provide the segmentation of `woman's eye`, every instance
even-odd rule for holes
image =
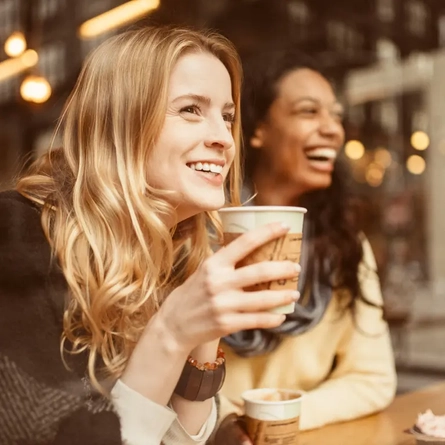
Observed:
[[[194,114],[199,115],[201,110],[200,109],[198,105],[188,105],[190,106],[183,107],[180,111],[182,112]]]
[[[304,108],[306,109],[302,109],[301,112],[305,114],[316,114],[318,110],[315,108]]]
[[[293,114],[302,115],[313,115],[317,114],[318,111],[317,108],[311,107],[307,107],[305,108],[301,108],[294,111]]]
[[[224,120],[229,123],[231,124],[234,123],[235,119],[235,115],[230,113],[227,113],[223,115]]]

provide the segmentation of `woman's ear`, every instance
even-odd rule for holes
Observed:
[[[253,136],[250,139],[250,145],[252,148],[259,149],[263,148],[264,142],[264,130],[262,124],[260,124],[256,129]]]

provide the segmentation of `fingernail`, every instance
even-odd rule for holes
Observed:
[[[290,226],[286,223],[282,222],[281,224],[282,228],[286,230],[290,230]]]
[[[300,292],[296,291],[293,291],[292,294],[292,298],[295,302],[296,301],[300,298]]]
[[[286,319],[286,315],[282,315],[281,318],[281,323],[283,323]]]
[[[301,270],[301,266],[297,263],[292,263],[294,264],[295,272],[299,273]]]

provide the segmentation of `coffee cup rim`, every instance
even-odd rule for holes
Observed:
[[[256,388],[254,389],[246,390],[241,394],[241,398],[246,402],[263,404],[271,406],[276,405],[291,404],[296,402],[294,401],[301,401],[304,396],[305,392],[300,390],[287,389],[281,388]],[[262,390],[272,391],[296,394],[299,396],[289,400],[276,401],[258,400],[258,398],[248,397],[249,393],[253,393]]]
[[[230,207],[225,207],[218,210],[218,212],[228,213],[232,211],[243,212],[292,212],[307,213],[307,209],[303,207],[287,206],[234,206]]]

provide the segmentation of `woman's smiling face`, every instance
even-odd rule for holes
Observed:
[[[179,222],[203,211],[220,209],[225,203],[224,183],[234,158],[236,149],[232,133],[232,126],[235,108],[232,97],[232,87],[230,75],[223,63],[213,55],[203,52],[185,54],[178,61],[172,73],[169,83],[168,102],[164,124],[149,160],[148,173],[148,183],[161,190],[171,191],[170,203],[176,208]]]
[[[314,190],[330,187],[335,160],[344,143],[344,130],[342,125],[343,107],[337,100],[330,83],[319,73],[310,69],[305,68],[291,71],[280,80],[277,86],[277,96],[272,104],[264,121],[260,123],[251,142],[252,147],[258,149],[262,171],[279,178],[301,194]]]

